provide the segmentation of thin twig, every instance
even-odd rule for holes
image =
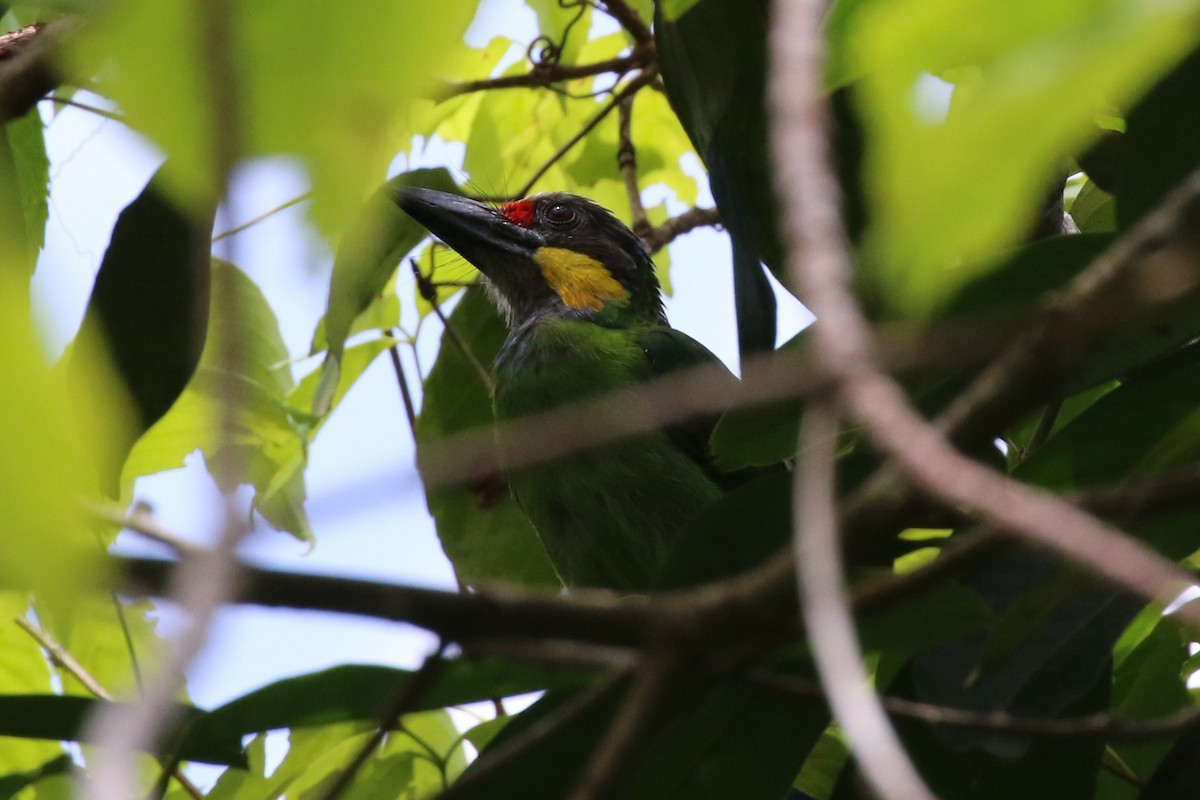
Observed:
[[[801,449],[796,473],[794,502],[795,536],[794,548],[801,609],[813,658],[836,719],[848,735],[861,772],[881,799],[930,800],[934,798],[908,757],[887,718],[864,667],[853,616],[846,595],[837,526],[835,464],[838,419],[828,407],[819,403],[808,406],[801,424]],[[814,23],[806,35],[816,39],[818,28]]]
[[[664,652],[648,653],[634,675],[632,684],[613,722],[589,759],[583,773],[568,796],[569,800],[601,800],[612,795],[627,776],[628,771],[634,766],[635,758],[649,736],[662,721],[662,712],[671,694],[673,680],[677,677],[680,666],[678,653]]]
[[[479,758],[448,790],[437,797],[449,799],[472,786],[478,784],[543,742],[557,735],[561,730],[608,698],[628,677],[628,672],[614,672],[605,680],[597,682],[576,694],[556,709],[519,734],[503,742],[486,749]]]
[[[537,65],[528,73],[457,83],[440,84],[434,91],[434,100],[439,102],[468,93],[516,88],[545,88],[560,82],[615,72],[618,77],[636,69],[645,68],[650,62],[651,52],[644,47],[635,49],[628,55],[586,65]]]
[[[637,43],[653,45],[654,39],[649,26],[637,11],[624,0],[602,0],[608,14],[614,18],[623,28],[631,34]]]
[[[234,554],[248,527],[231,494],[225,503],[223,524],[214,549],[195,553],[183,561],[173,577],[170,595],[188,615],[169,655],[149,679],[139,703],[127,705],[106,705],[87,721],[88,733],[109,746],[101,749],[88,775],[80,777],[83,797],[93,800],[124,798],[134,795],[135,753],[154,751],[180,707],[173,702],[187,667],[201,651],[218,609],[237,592],[239,563]],[[207,6],[200,35],[205,42],[203,74],[211,103],[208,111],[212,121],[210,164],[218,194],[224,196],[226,208],[235,209],[236,201],[228,192],[228,180],[241,154],[240,76],[234,59],[231,0],[215,0]],[[218,349],[220,438],[223,444],[234,443],[245,390],[234,376],[241,375],[245,344],[234,337],[222,337]],[[232,285],[218,287],[223,292],[211,298],[214,304],[236,317],[241,301]],[[218,482],[225,486],[236,483],[240,473],[237,457],[224,460]],[[237,263],[233,238],[226,245],[227,261]]]
[[[432,687],[443,670],[445,663],[444,658],[447,642],[441,641],[433,653],[426,658],[418,670],[407,679],[382,715],[375,730],[331,786],[322,796],[322,800],[336,800],[350,787],[359,771],[382,743],[388,732],[396,728],[404,714],[408,713]]]
[[[213,236],[211,241],[216,242],[242,232],[260,223],[281,212],[313,198],[313,193],[309,191],[288,200],[239,225]]]
[[[90,693],[103,700],[113,701],[114,697],[67,649],[47,633],[34,625],[22,616],[17,616],[14,622],[38,643],[55,665],[69,673],[73,677]],[[184,775],[181,769],[176,766],[165,772],[177,781],[186,793],[197,800],[201,800],[203,792]]]
[[[631,208],[631,229],[640,237],[645,238],[651,228],[642,200],[638,181],[636,153],[631,134],[632,109],[635,96],[631,95],[622,99],[618,106],[619,116],[619,127],[617,157],[618,166],[622,174]]]
[[[415,440],[416,432],[416,415],[414,402],[409,388],[405,371],[398,352],[398,345],[394,343],[387,349],[397,381],[410,430]],[[383,330],[384,334],[393,338],[399,338],[396,330]]]
[[[819,321],[810,337],[821,369],[839,384],[834,398],[850,417],[862,423],[874,445],[891,459],[907,481],[948,507],[965,509],[1003,530],[1054,549],[1100,576],[1147,599],[1168,603],[1193,582],[1190,574],[1140,542],[1118,532],[1091,515],[1047,493],[997,473],[958,452],[912,408],[899,385],[880,371],[874,360],[872,336],[850,289],[851,267],[841,213],[840,189],[831,169],[818,34],[821,2],[785,3],[772,31],[773,75],[788,77],[771,81],[774,110],[773,142],[786,239],[790,238],[789,262],[795,281]],[[1200,604],[1189,604],[1175,612],[1192,625],[1200,627]]]
[[[656,73],[653,68],[647,67],[637,74],[623,87],[615,92],[613,97],[545,162],[541,165],[515,194],[521,197],[527,195],[533,187],[549,169],[563,157],[614,110],[624,99],[652,81]]]
[[[712,226],[717,226],[721,224],[719,213],[716,208],[703,208],[695,207],[665,221],[661,225],[649,228],[641,238],[648,249],[652,254],[671,243],[677,238],[699,227]]]
[[[181,559],[200,551],[198,547],[160,523],[148,510],[138,507],[128,514],[109,506],[98,504],[87,504],[86,508],[91,515],[101,521],[138,534],[148,539],[165,545],[175,552]]]
[[[1065,741],[1097,740],[1112,741],[1146,741],[1174,736],[1194,725],[1200,718],[1200,706],[1191,705],[1167,715],[1154,718],[1132,718],[1121,714],[1104,712],[1080,717],[1056,718],[1035,718],[1015,716],[1006,712],[980,712],[960,709],[881,695],[878,700],[890,715],[922,721],[931,725],[980,732]],[[819,699],[823,697],[821,686],[809,680],[765,671],[748,673],[745,679],[748,684],[803,698]]]
[[[124,124],[128,124],[126,119],[123,115],[70,99],[57,96],[58,95],[50,95],[40,99],[60,105],[72,107],[112,121]]]
[[[430,305],[433,312],[442,324],[444,330],[454,344],[469,361],[479,377],[482,384],[486,389],[490,398],[494,392],[494,383],[490,372],[454,327],[442,310],[438,301],[436,288],[430,279],[421,273],[415,258],[410,260],[410,267],[418,287],[419,292]],[[431,250],[431,265],[433,255]]]

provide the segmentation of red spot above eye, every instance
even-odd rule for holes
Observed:
[[[528,228],[532,225],[534,217],[534,206],[532,202],[528,200],[520,200],[504,203],[501,207],[502,214],[511,222],[522,227]]]

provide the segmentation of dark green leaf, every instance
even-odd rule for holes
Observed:
[[[80,335],[86,337],[98,336],[106,343],[116,368],[125,383],[137,411],[137,425],[121,452],[113,454],[120,460],[105,470],[109,492],[116,496],[121,464],[135,440],[165,415],[184,390],[195,371],[205,343],[210,279],[210,238],[215,208],[190,214],[168,199],[154,178],[119,215],[95,282]],[[75,349],[74,359],[91,357],[84,349]]]
[[[1120,154],[1117,212],[1117,223],[1123,229],[1129,228],[1154,207],[1200,163],[1200,109],[1194,101],[1200,88],[1200,50],[1196,50],[1157,84],[1129,113],[1126,120],[1127,127]]]
[[[402,690],[413,674],[409,671],[380,666],[347,665],[280,681],[254,691],[213,710],[194,727],[194,735],[236,737],[253,732],[378,718],[398,691]],[[545,690],[583,685],[592,677],[589,671],[566,669],[548,669],[494,660],[470,661],[456,660],[448,663],[434,687],[423,694],[411,711],[429,710]]]
[[[7,736],[68,741],[79,741],[78,737],[95,706],[106,701],[74,696],[46,695],[0,695],[0,736]],[[179,756],[184,760],[223,765],[240,765],[244,763],[239,737],[218,739],[197,737],[188,733],[183,736],[178,745]],[[181,706],[179,712],[186,725],[203,718],[204,712],[190,706]]]

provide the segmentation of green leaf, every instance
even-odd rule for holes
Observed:
[[[587,4],[565,4],[555,0],[526,0],[526,4],[537,14],[540,35],[545,39],[547,44],[559,48],[557,62],[565,65],[577,63],[580,49],[587,38],[591,24],[592,6]]]
[[[1084,185],[1070,207],[1072,217],[1082,233],[1112,233],[1116,227],[1116,202],[1114,196],[1100,189],[1093,181],[1089,180]]]
[[[199,362],[204,345],[210,284],[210,240],[215,206],[188,214],[165,196],[156,177],[119,215],[94,284],[79,337],[101,337],[135,405],[137,424],[104,468],[106,489],[112,497],[118,494],[121,466],[137,439],[167,413],[189,382]],[[75,348],[74,359],[92,358],[90,348]]]
[[[358,212],[342,240],[335,257],[326,311],[323,320],[324,343],[315,336],[312,351],[317,352],[323,344],[328,350],[321,385],[313,400],[313,415],[319,419],[328,413],[332,397],[340,382],[342,351],[358,317],[376,302],[395,272],[400,259],[428,236],[428,232],[400,209],[391,198],[389,191],[397,187],[418,185],[457,193],[457,187],[446,169],[421,169],[399,175],[374,192]]]
[[[45,229],[49,214],[48,205],[50,174],[44,134],[44,127],[36,106],[20,118],[9,122],[4,128],[10,148],[23,219],[29,262],[34,265],[45,240]]]
[[[707,686],[684,678],[672,687],[678,693],[672,706],[655,720],[656,728],[629,765],[621,798],[641,800],[777,800],[785,794],[804,756],[828,723],[828,713],[818,705],[762,689],[729,685]],[[554,736],[542,737],[507,760],[489,764],[490,755],[570,702],[573,695],[551,692],[512,720],[463,777],[470,778],[474,768],[492,767],[478,779],[452,786],[445,800],[541,800],[566,796],[611,720],[617,698],[609,697],[576,714],[558,728]]]
[[[9,773],[0,778],[0,800],[9,800],[28,787],[47,777],[70,774],[74,769],[74,763],[67,754],[63,753],[33,769],[21,772]]]
[[[69,56],[77,75],[101,75],[102,91],[121,106],[132,126],[148,135],[173,162],[169,183],[177,199],[214,198],[220,194],[216,131],[232,114],[239,124],[233,135],[247,156],[291,155],[298,159],[313,179],[313,217],[324,232],[340,231],[348,215],[384,173],[400,133],[393,127],[409,103],[429,90],[429,83],[441,69],[454,66],[469,53],[462,38],[476,3],[454,0],[437,4],[352,4],[331,15],[322,0],[298,0],[288,3],[231,3],[223,25],[212,25],[215,12],[202,2],[163,3],[152,0],[120,0],[97,9],[86,36],[72,38]],[[218,81],[224,65],[232,66],[232,86]]]
[[[1107,394],[1067,425],[1023,463],[1017,474],[1024,479],[1052,489],[1070,489],[1094,484],[1152,475],[1191,462],[1200,456],[1200,347],[1191,346],[1133,375],[1120,386]]]
[[[380,666],[346,665],[279,681],[256,690],[215,709],[193,726],[193,735],[205,740],[236,739],[245,734],[277,729],[305,727],[335,723],[378,719],[392,697],[406,685],[413,674],[409,671]],[[584,670],[542,668],[491,659],[476,661],[455,660],[447,663],[435,686],[423,694],[413,707],[414,711],[429,710],[556,688],[566,688],[584,685],[593,673]]]
[[[9,531],[0,563],[0,588],[34,588],[49,598],[63,599],[100,585],[105,571],[100,548],[87,526],[80,499],[95,496],[96,479],[92,470],[95,454],[93,432],[110,432],[118,427],[119,390],[109,396],[111,403],[86,421],[73,414],[64,382],[52,380],[29,316],[24,276],[0,269],[0,364],[4,364],[5,391],[0,391],[0,474],[0,530]],[[103,395],[112,384],[102,362],[93,361],[80,370],[76,387]]]
[[[178,402],[135,446],[124,467],[123,484],[128,497],[135,477],[181,467],[186,456],[198,449],[203,452],[209,469],[225,491],[245,482],[255,487],[254,507],[271,525],[307,542],[311,537],[304,502],[303,470],[306,459],[306,429],[293,419],[286,402],[293,385],[286,351],[275,316],[258,287],[234,266],[217,260],[213,262],[213,297],[237,297],[232,307],[214,305],[210,312],[209,335],[199,368]],[[222,341],[237,341],[240,353],[237,374],[224,373],[221,365]],[[230,390],[238,397],[231,437],[222,432],[223,399]]]
[[[97,705],[111,702],[82,697],[46,695],[0,695],[0,736],[67,741],[81,741],[78,734],[85,730],[84,724]],[[186,734],[178,745],[181,759],[221,765],[235,765],[244,763],[239,740],[235,738],[222,741],[203,741]],[[202,718],[203,712],[190,706],[181,705],[178,716],[186,721]]]
[[[1161,202],[1166,195],[1200,164],[1200,111],[1192,101],[1200,87],[1200,50],[1197,50],[1157,84],[1129,113],[1126,120],[1126,132],[1120,150],[1118,197],[1116,213],[1119,228],[1128,229]]]
[[[1063,153],[1081,150],[1096,133],[1094,119],[1104,101],[1125,105],[1193,46],[1197,39],[1198,10],[1191,5],[1146,3],[1141,0],[1062,0],[1052,3],[1018,0],[984,12],[974,3],[947,4],[939,0],[917,0],[905,3],[870,3],[857,14],[858,64],[864,73],[860,98],[869,129],[869,191],[875,223],[870,251],[889,302],[899,314],[925,318],[953,289],[989,266],[988,257],[1023,234]],[[925,102],[923,84],[930,73],[956,81],[953,106],[944,122]]]
[[[467,584],[501,580],[529,585],[554,586],[560,585],[538,536],[498,476],[495,482],[471,487],[443,487],[427,491],[427,503],[436,523],[442,545],[455,568],[459,580]],[[437,361],[426,380],[423,409],[417,425],[418,460],[423,449],[436,447],[438,440],[458,432],[492,425],[491,399],[477,368],[448,333],[443,338]],[[507,333],[504,324],[482,290],[467,290],[448,321],[483,368],[488,370]]]
[[[661,10],[666,19],[673,22],[682,16],[701,0],[659,0],[656,4]]]

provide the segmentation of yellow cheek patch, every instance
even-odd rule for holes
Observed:
[[[568,249],[552,247],[542,247],[535,252],[533,257],[547,281],[568,307],[581,310],[600,311],[608,300],[627,297],[627,291],[598,260],[584,254]]]

